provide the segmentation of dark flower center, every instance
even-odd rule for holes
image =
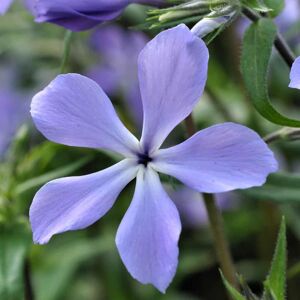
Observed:
[[[138,164],[142,164],[146,167],[148,163],[152,161],[152,158],[146,153],[139,153],[138,156]]]

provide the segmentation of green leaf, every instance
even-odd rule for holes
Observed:
[[[31,238],[30,230],[27,224],[21,223],[16,223],[10,226],[4,225],[0,225],[0,299],[10,300],[23,299],[24,295],[23,278],[23,270],[26,254],[30,244]]]
[[[75,238],[70,240],[56,241],[42,250],[42,260],[40,261],[34,260],[35,264],[32,265],[33,273],[33,281],[36,288],[35,292],[36,292],[37,299],[48,300],[63,299],[63,295],[66,290],[76,275],[76,272],[83,263],[99,258],[100,255],[111,253],[114,249],[113,233],[109,231],[94,239],[90,239],[80,235]]]
[[[285,300],[286,278],[287,252],[286,229],[285,220],[283,217],[282,221],[276,247],[270,272],[265,282],[265,290],[264,295],[270,297],[275,300]]]
[[[244,36],[243,45],[241,66],[241,70],[244,80],[246,88],[250,96],[252,102],[257,111],[266,119],[273,123],[289,127],[300,127],[300,121],[298,120],[288,118],[277,111],[272,105],[269,99],[267,88],[267,78],[270,58],[272,51],[272,47],[276,36],[277,30],[276,26],[271,19],[260,19],[258,22],[254,23],[249,27]]]
[[[272,9],[266,5],[266,1],[260,0],[244,0],[243,3],[245,6],[258,12],[264,12],[262,13],[268,12]]]
[[[17,184],[16,191],[15,189],[16,194],[20,194],[33,188],[35,188],[51,180],[61,177],[66,176],[74,172],[91,160],[91,157],[85,157],[75,162],[62,167],[55,170],[42,175],[35,178],[30,179],[18,185]]]
[[[284,7],[284,0],[264,0],[265,4],[271,9],[270,13],[269,13],[271,17],[275,17],[279,15],[282,11]],[[291,0],[286,0],[289,1]]]
[[[220,269],[220,272],[222,279],[227,291],[228,291],[229,295],[231,296],[233,300],[247,300],[244,296],[237,291],[226,279]]]
[[[286,203],[300,203],[300,175],[294,174],[285,173],[281,173],[271,174],[267,180],[266,184],[262,186],[240,191],[241,194],[254,199],[272,201]]]

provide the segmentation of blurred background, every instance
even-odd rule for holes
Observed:
[[[35,129],[30,118],[29,109],[32,96],[44,87],[59,73],[75,72],[86,75],[98,82],[112,100],[121,118],[132,132],[139,135],[142,121],[139,88],[137,78],[137,58],[141,49],[157,32],[136,30],[137,25],[144,23],[147,7],[132,5],[127,8],[121,18],[86,32],[72,34],[64,29],[50,24],[37,24],[21,3],[16,2],[7,14],[0,18],[0,300],[16,300],[25,299],[50,300],[154,299],[191,300],[196,299],[219,300],[226,299],[213,248],[213,243],[200,193],[184,188],[166,176],[162,180],[180,212],[183,224],[183,231],[181,235],[179,266],[174,280],[164,296],[150,286],[141,285],[128,274],[119,257],[114,240],[116,230],[132,198],[134,185],[130,184],[122,193],[111,211],[98,222],[85,230],[65,233],[55,237],[46,246],[33,245],[28,220],[28,209],[35,193],[42,185],[52,179],[67,176],[88,174],[102,169],[114,163],[117,158],[105,152],[58,145],[45,140]],[[280,165],[280,173],[271,176],[264,187],[216,195],[225,219],[225,226],[238,272],[242,275],[256,293],[263,291],[261,283],[268,272],[282,215],[286,216],[288,231],[289,268],[287,273],[288,283],[288,299],[300,300],[300,141],[280,141],[271,144]],[[210,54],[209,75],[205,93],[194,113],[198,129],[226,121],[237,122],[248,126],[264,136],[280,128],[265,120],[256,113],[245,91],[239,68],[243,32],[249,23],[240,18],[209,44]],[[270,92],[273,104],[281,111],[292,117],[299,118],[300,104],[300,91],[289,89],[289,69],[274,50],[269,76]],[[277,24],[293,50],[300,55],[300,11],[285,11],[277,20]],[[186,138],[185,128],[181,124],[168,138],[165,145],[173,145]]]

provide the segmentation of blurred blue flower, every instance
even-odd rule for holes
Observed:
[[[21,100],[19,95],[15,95],[17,94],[12,91],[8,90],[0,90],[0,159],[7,149],[17,130],[24,120],[26,115],[24,106]]]
[[[172,29],[162,32],[145,46],[138,59],[139,78],[144,116],[142,134],[140,142],[127,130],[118,117],[109,99],[97,83],[86,77],[76,74],[60,75],[32,99],[31,112],[35,125],[49,140],[71,146],[102,148],[116,152],[125,157],[122,161],[109,168],[93,174],[83,176],[58,179],[48,183],[37,192],[30,209],[30,217],[34,241],[41,244],[47,243],[54,234],[85,228],[98,220],[110,210],[120,193],[129,182],[136,178],[136,186],[133,199],[117,231],[116,242],[121,258],[131,275],[142,283],[150,283],[164,293],[175,274],[178,261],[178,242],[181,229],[181,223],[177,209],[161,184],[158,172],[173,176],[188,186],[200,192],[215,193],[262,185],[269,173],[276,171],[277,163],[272,153],[262,139],[253,131],[241,125],[230,123],[220,124],[200,131],[184,142],[170,148],[160,149],[161,145],[172,130],[190,114],[202,95],[207,78],[208,58],[208,51],[204,42],[192,34],[185,25],[180,25]]]
[[[183,186],[174,190],[167,187],[167,190],[170,197],[174,202],[177,208],[180,215],[181,221],[184,227],[189,228],[193,228],[203,226],[208,224],[208,218],[202,195],[197,191],[187,187]],[[228,210],[233,209],[236,205],[237,201],[233,194],[234,193],[227,192],[225,193],[220,193],[216,194],[216,198],[217,204],[221,210]]]
[[[285,3],[285,7],[281,14],[276,18],[276,22],[281,30],[283,32],[289,29],[289,27],[293,25],[295,23],[300,21],[300,1],[298,0],[286,0]]]
[[[16,133],[16,132],[29,116],[29,102],[27,101],[28,97],[27,93],[22,92],[12,85],[12,82],[16,82],[15,74],[16,75],[15,69],[10,66],[3,65],[0,74],[0,159],[2,158],[8,148],[9,144],[13,139]]]
[[[2,15],[6,13],[13,1],[14,0],[1,0],[0,7],[0,15]]]
[[[119,26],[115,25],[107,25],[96,30],[93,34],[91,40],[93,48],[98,52],[101,57],[101,62],[87,71],[87,76],[97,82],[102,88],[106,94],[114,97],[121,94],[126,102],[126,106],[130,115],[134,119],[136,127],[141,129],[143,116],[142,105],[138,81],[137,70],[138,69],[137,64],[138,55],[147,43],[148,39],[146,35],[140,32],[126,30]]]
[[[37,22],[50,22],[74,31],[80,31],[89,29],[103,22],[114,19],[119,16],[128,5],[132,3],[138,3],[152,5],[156,6],[164,4],[164,0],[84,0],[86,1],[80,0],[27,0]]]

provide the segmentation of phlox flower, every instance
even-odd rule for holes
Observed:
[[[138,60],[139,78],[143,109],[143,128],[140,142],[127,130],[118,117],[109,99],[96,82],[77,74],[60,75],[32,99],[31,113],[36,126],[49,140],[71,146],[102,148],[116,152],[124,156],[123,160],[109,168],[89,175],[57,179],[46,184],[36,194],[30,208],[30,218],[35,242],[41,244],[47,243],[53,235],[70,230],[82,229],[94,223],[110,210],[120,193],[129,182],[136,178],[136,185],[133,199],[117,231],[116,244],[122,260],[130,274],[143,284],[150,283],[164,293],[174,276],[178,261],[178,243],[181,227],[178,211],[161,184],[158,172],[175,177],[187,186],[200,192],[216,193],[262,185],[270,172],[276,171],[277,163],[272,153],[262,139],[253,131],[241,125],[230,123],[216,125],[200,131],[187,140],[173,147],[160,149],[161,145],[172,130],[190,114],[202,95],[207,77],[208,59],[208,50],[203,41],[192,34],[184,24],[161,33],[148,43],[141,52]]]
[[[147,36],[141,32],[126,30],[119,26],[115,25],[107,25],[101,27],[94,32],[91,37],[91,44],[93,49],[99,54],[101,59],[100,62],[95,65],[87,71],[87,76],[95,81],[101,86],[105,93],[111,96],[117,96],[121,95],[125,102],[129,114],[133,117],[135,124],[138,129],[142,128],[143,114],[142,105],[137,75],[137,62],[139,54],[148,41]]]

